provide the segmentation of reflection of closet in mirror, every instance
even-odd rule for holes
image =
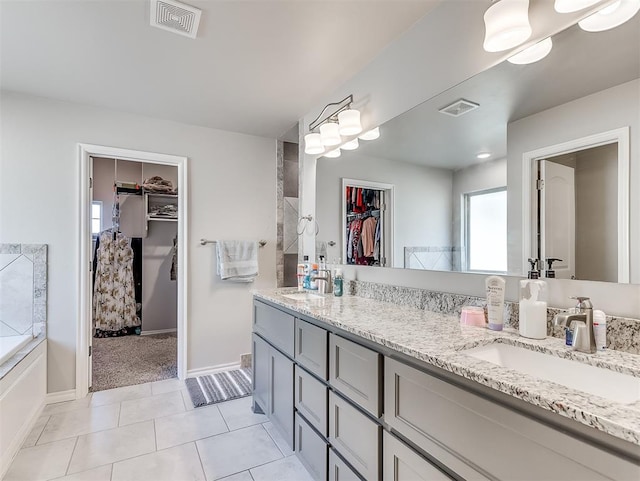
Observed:
[[[342,259],[345,264],[351,264],[373,266],[383,266],[392,265],[391,252],[391,245],[392,241],[389,216],[392,211],[393,191],[393,185],[350,179],[343,179],[342,198],[342,214],[343,222]]]
[[[540,188],[539,219],[543,226],[540,247],[540,259],[557,258],[554,267],[557,278],[618,282],[618,143],[604,145],[538,160],[538,176]]]

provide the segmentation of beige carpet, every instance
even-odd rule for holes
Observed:
[[[91,391],[98,391],[177,377],[177,338],[175,333],[143,336],[136,335],[108,338],[93,338],[93,381]]]

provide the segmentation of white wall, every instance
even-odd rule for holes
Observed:
[[[78,295],[78,263],[79,255],[78,198],[79,166],[77,142],[88,143],[189,157],[189,264],[188,370],[238,362],[240,354],[250,352],[251,306],[251,289],[275,287],[276,140],[233,133],[8,92],[2,92],[1,103],[0,242],[45,243],[49,245],[48,332],[48,392],[71,390],[75,387],[75,359]],[[260,276],[253,285],[227,284],[215,278],[214,247],[198,245],[199,237],[217,238],[266,239],[269,243],[260,252]]]
[[[320,158],[317,163],[316,179],[318,198],[316,213],[320,230],[317,239],[321,241],[335,241],[337,246],[341,246],[343,237],[341,220],[342,204],[342,178],[385,183],[394,185],[394,240],[393,267],[404,267],[404,248],[419,246],[451,246],[451,225],[452,171],[370,157],[351,152],[338,159]],[[329,262],[333,259],[332,251],[328,250]]]
[[[640,190],[633,187],[640,185],[640,144],[637,133],[640,129],[640,80],[635,80],[533,115],[509,124],[507,132],[508,180],[509,272],[517,271],[525,254],[522,250],[522,157],[524,153],[592,135],[628,126],[630,127],[630,235],[631,255],[630,278],[632,283],[640,284],[640,194]]]

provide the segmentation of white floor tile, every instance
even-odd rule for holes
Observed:
[[[52,481],[111,481],[112,465],[110,464],[98,467],[93,469],[62,477],[51,480]]]
[[[143,480],[164,481],[205,481],[205,477],[196,448],[193,442],[113,464],[113,470],[112,481],[139,481]]]
[[[95,392],[92,395],[90,402],[90,406],[98,406],[117,403],[128,400],[141,398],[152,395],[150,382],[143,384]]]
[[[254,468],[250,470],[251,475],[255,481],[314,481],[312,477],[304,467],[296,456],[291,456]]]
[[[249,471],[248,470],[226,477],[222,478],[221,477],[219,481],[253,481],[253,479]]]
[[[2,481],[44,481],[53,478],[63,476],[65,473],[76,444],[76,439],[73,438],[38,446],[27,448],[20,450]]]
[[[177,379],[165,379],[167,380],[156,381],[151,383],[151,388],[153,396],[154,395],[175,391],[181,390],[186,388],[185,382],[181,380]]]
[[[184,402],[180,391],[171,392],[143,398],[130,400],[122,402],[121,407],[120,420],[119,424],[122,426],[146,420],[174,414],[185,411]]]
[[[157,447],[159,450],[223,433],[228,431],[226,424],[216,406],[208,406],[170,416],[162,417],[155,420]]]
[[[88,407],[91,400],[91,393],[84,398],[71,401],[64,402],[51,404],[46,405],[43,410],[43,415],[49,415],[72,411]]]
[[[22,446],[22,448],[35,446],[47,423],[51,416],[45,415],[41,415],[36,422],[34,426],[26,438]]]
[[[241,428],[261,423],[267,422],[268,418],[262,414],[254,414],[251,409],[252,403],[252,396],[248,396],[243,398],[217,404],[218,407],[228,426],[231,431]]]
[[[85,408],[53,415],[51,416],[38,441],[38,445],[67,438],[74,437],[84,434],[110,429],[117,427],[120,408],[119,404],[90,408]]]
[[[258,425],[219,435],[202,440],[196,442],[208,481],[221,478],[282,458],[282,454],[262,426]]]
[[[68,473],[76,473],[106,464],[108,464],[155,451],[155,438],[153,421],[147,421],[127,426],[85,435],[79,437],[77,445],[69,467]]]
[[[271,422],[261,424],[268,433],[282,453],[285,457],[294,454],[294,452],[288,445],[280,432],[275,428]]]
[[[181,390],[181,394],[182,394],[186,410],[188,411],[190,410],[194,410],[195,408],[192,401],[190,396],[187,390],[185,389],[186,390]]]

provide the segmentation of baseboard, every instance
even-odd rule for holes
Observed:
[[[203,376],[220,372],[232,370],[240,369],[241,366],[239,362],[237,363],[233,363],[223,364],[215,366],[210,366],[208,367],[189,370],[187,372],[187,377]]]
[[[142,331],[140,335],[151,335],[168,333],[172,333],[177,332],[177,328],[172,328],[174,329],[170,329],[150,330]]]
[[[76,399],[76,392],[75,388],[70,390],[51,393],[47,393],[45,400],[45,404],[50,404],[63,402],[68,401],[72,401]]]

